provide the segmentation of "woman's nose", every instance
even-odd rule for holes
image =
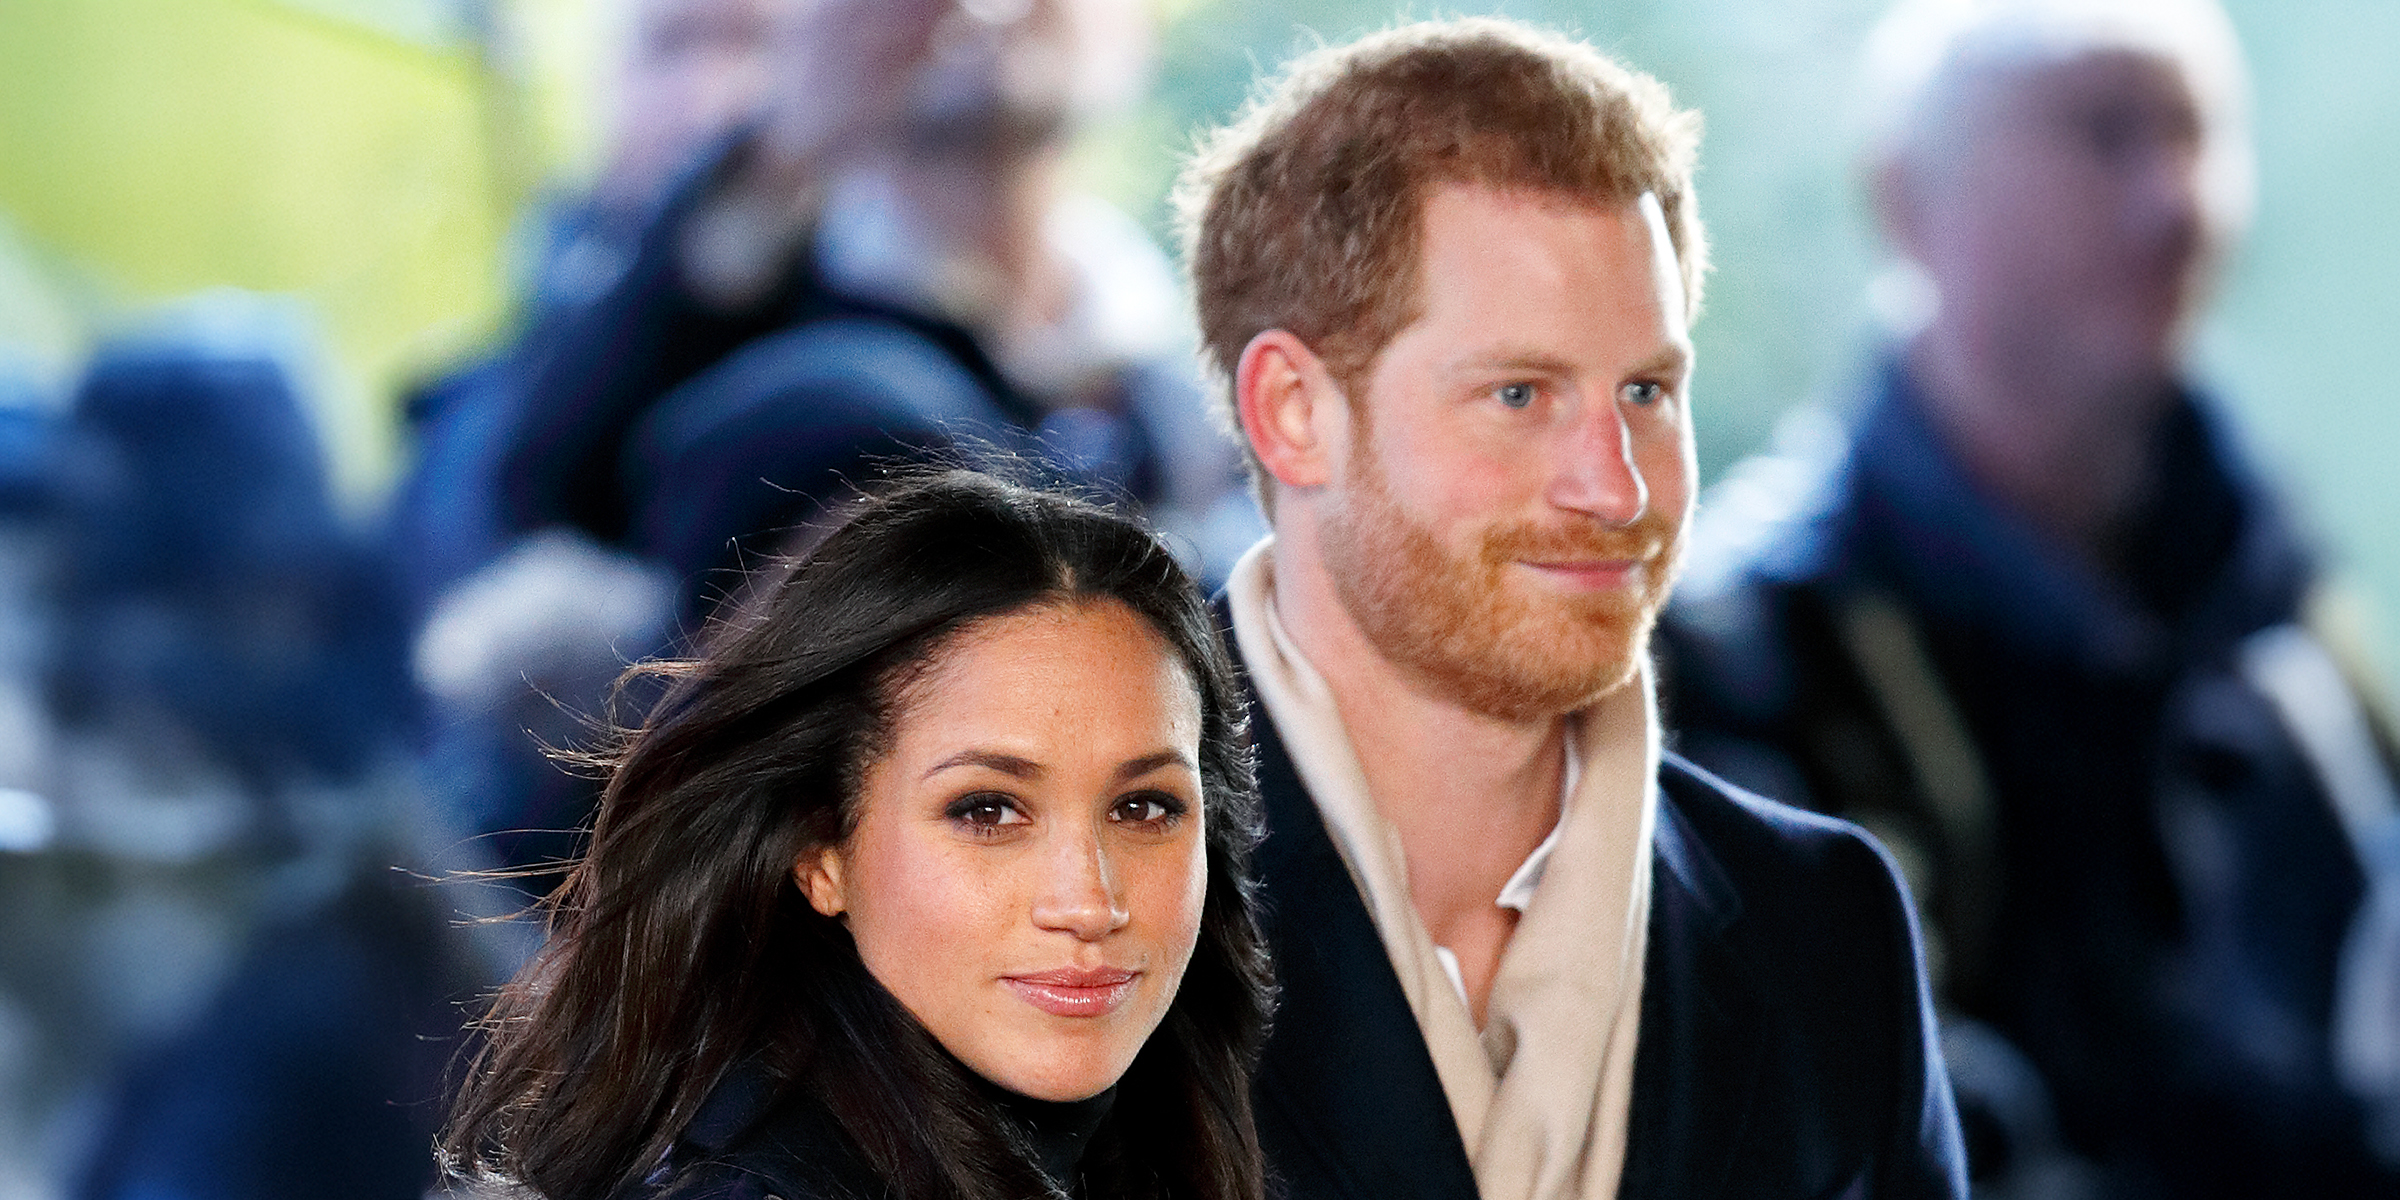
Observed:
[[[1032,916],[1038,928],[1068,932],[1083,941],[1096,940],[1125,925],[1131,917],[1123,902],[1109,853],[1102,838],[1089,831],[1061,835],[1053,852],[1040,860],[1046,876],[1038,890]]]

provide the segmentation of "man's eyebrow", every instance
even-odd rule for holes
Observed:
[[[1505,371],[1544,375],[1562,375],[1572,373],[1572,366],[1564,359],[1536,350],[1503,347],[1463,357],[1453,364],[1453,369],[1461,371]]]
[[[1630,373],[1638,375],[1677,375],[1689,370],[1693,356],[1691,349],[1686,345],[1679,343],[1669,343],[1634,367]]]
[[[1041,765],[1022,757],[989,750],[970,749],[950,756],[937,763],[924,773],[927,778],[946,770],[964,766],[980,766],[1022,779],[1037,778],[1044,773]]]
[[[1543,352],[1527,349],[1502,348],[1491,352],[1463,357],[1453,364],[1452,370],[1467,372],[1505,371],[1539,375],[1569,375],[1574,373],[1574,366],[1566,360]],[[1692,358],[1691,350],[1685,345],[1670,342],[1636,365],[1628,372],[1635,375],[1678,374],[1688,369]]]

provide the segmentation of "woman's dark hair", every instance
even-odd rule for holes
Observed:
[[[786,563],[709,633],[698,659],[635,668],[666,680],[664,697],[600,759],[608,777],[588,852],[550,899],[547,946],[498,996],[441,1147],[453,1178],[514,1181],[554,1200],[598,1200],[626,1193],[653,1171],[705,1099],[740,1063],[762,1062],[784,1087],[814,1090],[898,1199],[1041,1195],[1047,1190],[1010,1137],[988,1092],[867,973],[845,927],[810,907],[792,875],[801,853],[845,838],[863,773],[888,740],[906,687],[958,633],[984,620],[1047,604],[1114,599],[1144,617],[1192,672],[1203,706],[1200,761],[1205,811],[1207,892],[1195,954],[1164,1020],[1121,1080],[1110,1117],[1084,1161],[1095,1194],[1203,1200],[1256,1200],[1263,1186],[1247,1081],[1264,1035],[1272,988],[1247,860],[1262,831],[1240,694],[1211,614],[1187,574],[1140,525],[1088,502],[955,469],[905,480],[864,501],[807,554]]]

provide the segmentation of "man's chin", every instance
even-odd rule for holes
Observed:
[[[1647,649],[1647,622],[1630,638],[1620,634],[1606,645],[1577,645],[1575,636],[1507,638],[1476,653],[1440,661],[1405,663],[1428,688],[1466,709],[1507,723],[1527,723],[1557,719],[1590,708],[1631,683]]]

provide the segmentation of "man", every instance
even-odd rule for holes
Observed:
[[[606,291],[636,257],[644,225],[694,158],[751,119],[770,82],[777,32],[793,18],[794,0],[612,0],[597,8],[604,24],[621,29],[621,52],[614,60],[610,131],[597,175],[579,195],[547,197],[521,215],[515,239],[528,248],[516,317],[523,330],[550,329]],[[516,538],[500,510],[500,474],[522,385],[514,346],[503,345],[452,367],[413,391],[404,403],[416,459],[392,497],[384,533],[413,619],[422,620],[446,591],[507,553]]]
[[[1147,62],[1142,8],[1112,0],[786,0],[756,5],[721,36],[765,64],[753,113],[705,146],[591,294],[542,308],[444,453],[431,444],[405,527],[429,557],[425,679],[451,711],[441,726],[442,789],[474,828],[512,831],[496,845],[519,863],[555,859],[567,837],[514,831],[578,829],[593,797],[589,782],[563,776],[527,735],[597,707],[627,656],[656,651],[694,630],[750,563],[891,462],[995,444],[1038,457],[1064,475],[1137,497],[1220,579],[1251,536],[1224,537],[1225,513],[1247,514],[1233,448],[1209,423],[1192,367],[1171,263],[1128,216],[1072,189],[1062,158],[1071,135],[1089,119],[1132,98]],[[715,92],[663,84],[648,90],[698,103]],[[740,13],[686,1],[690,22]],[[662,575],[670,611],[651,607]]]
[[[1092,118],[1133,98],[1146,67],[1148,32],[1137,7],[1106,0],[829,0],[792,6],[767,50],[769,87],[754,121],[709,149],[649,221],[628,264],[595,298],[528,332],[515,353],[518,397],[503,432],[497,497],[503,526],[514,534],[563,525],[667,566],[684,582],[688,617],[700,617],[747,555],[768,548],[881,462],[968,442],[998,442],[1042,455],[1064,473],[1139,497],[1172,528],[1205,534],[1203,511],[1221,494],[1239,504],[1232,456],[1210,435],[1176,328],[1177,293],[1167,259],[1128,216],[1071,188],[1064,160],[1070,138]]]
[[[1262,101],[1197,156],[1181,189],[1203,336],[1246,438],[1272,535],[1238,565],[1227,588],[1230,629],[1263,714],[1255,725],[1271,832],[1260,856],[1283,999],[1257,1086],[1262,1140],[1292,1197],[1420,1198],[1962,1195],[1952,1104],[1931,1041],[1910,909],[1885,857],[1856,830],[1737,794],[1661,752],[1646,663],[1646,635],[1675,571],[1690,501],[1689,318],[1705,259],[1691,188],[1697,124],[1658,86],[1579,44],[1502,21],[1412,25],[1301,58]]]
[[[2250,203],[2238,47],[2214,0],[1911,0],[1892,14],[1870,47],[1882,129],[1872,181],[1880,221],[1928,304],[1880,372],[1840,451],[1818,465],[1739,468],[1695,536],[1694,575],[1664,631],[1682,748],[1733,779],[1876,828],[1919,873],[1978,1186],[2066,1174],[2100,1196],[2400,1195],[2400,879],[2389,874],[2400,839],[2388,752],[2329,642],[2307,626],[2316,572],[2211,404],[2185,384],[2181,356],[2206,286]],[[2382,1105],[2382,1160],[2368,1118]]]

